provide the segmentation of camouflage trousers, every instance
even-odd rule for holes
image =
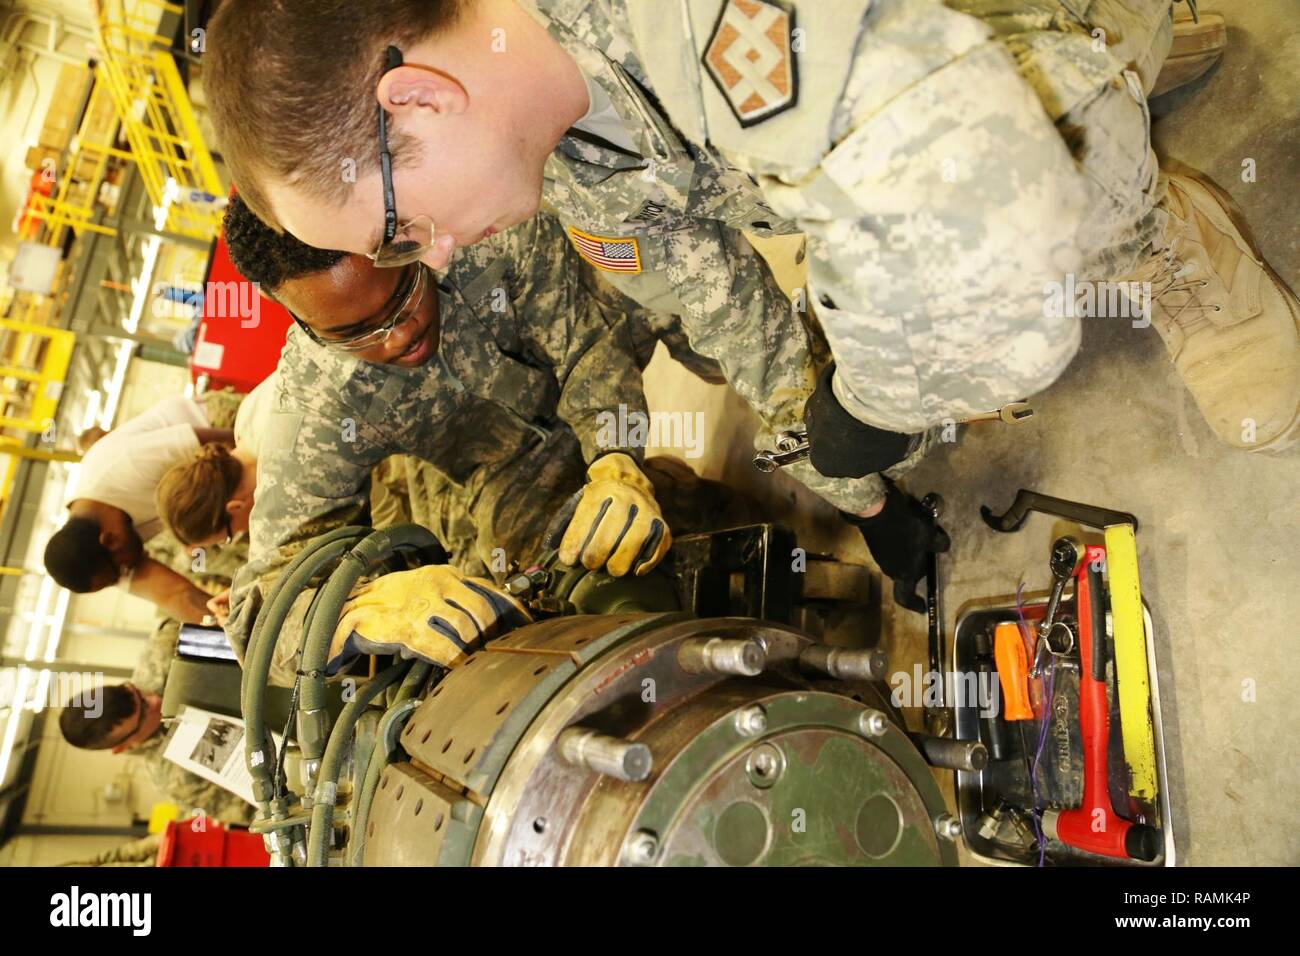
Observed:
[[[395,455],[384,461],[372,477],[371,508],[375,528],[411,521],[430,529],[449,553],[449,563],[467,574],[501,579],[510,563],[525,566],[541,555],[541,540],[552,517],[585,481],[585,466],[576,437],[566,428],[552,432],[552,440],[539,445],[506,467],[510,475],[497,474],[473,481],[469,487],[456,484],[430,464],[410,455]],[[715,481],[698,477],[684,462],[665,455],[647,459],[642,468],[654,487],[656,499],[673,534],[713,530],[758,520],[759,508],[747,497]]]
[[[947,6],[972,14],[993,27],[1046,107],[1086,178],[1087,212],[1078,237],[1086,262],[1078,278],[1101,281],[1125,278],[1159,244],[1166,216],[1158,207],[1163,194],[1157,159],[1152,148],[1146,95],[1152,89],[1171,44],[1173,0],[1019,0],[1009,5],[1003,0],[950,0]],[[1051,72],[1039,68],[1038,55],[1056,34],[1087,33],[1094,52],[1104,50],[1122,71],[1097,86],[1097,66],[1074,63],[1058,45],[1051,48],[1064,62],[1040,61],[1055,67]]]
[[[195,401],[204,411],[213,429],[233,429],[237,412],[245,396],[228,387],[224,387],[196,396]]]
[[[390,456],[372,471],[371,494],[371,523],[376,529],[407,523],[415,523],[431,530],[449,553],[449,563],[467,574],[482,576],[487,575],[487,565],[477,557],[475,526],[470,514],[468,492],[432,465],[414,456],[402,454]]]
[[[1147,96],[1172,43],[1172,0],[945,0],[950,9],[973,16],[988,25],[1042,105],[1073,158],[1080,177],[1082,208],[1075,238],[1078,254],[1068,268],[1077,284],[1124,279],[1161,247],[1166,215],[1160,207],[1164,190],[1152,144]],[[870,424],[904,433],[939,427],[1039,392],[1061,375],[1079,348],[1082,330],[1072,307],[1065,316],[1048,316],[1047,293],[1035,279],[1018,302],[993,303],[963,314],[959,310],[941,324],[899,315],[896,332],[868,327],[850,311],[818,308],[818,317],[838,359],[836,394],[847,409]],[[930,276],[936,285],[962,297],[962,283],[980,279]],[[1034,223],[1015,222],[1013,228],[1024,228],[1031,243]],[[996,164],[983,176],[996,177],[1003,173]],[[1063,289],[1071,288],[1063,268]]]

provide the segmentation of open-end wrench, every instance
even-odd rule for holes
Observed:
[[[762,451],[753,456],[753,465],[762,473],[769,473],[793,463],[807,459],[811,452],[806,432],[791,430],[781,431],[776,440],[776,449]],[[956,424],[973,424],[997,421],[1010,424],[1018,424],[1033,416],[1033,410],[1026,402],[1021,401],[1007,404],[996,410],[980,414],[961,420]]]
[[[760,472],[770,473],[782,467],[809,458],[810,451],[806,432],[790,430],[780,432],[776,440],[777,449],[758,452],[753,459],[753,464]]]
[[[1005,405],[998,409],[976,415],[958,422],[958,424],[974,424],[999,421],[1010,424],[1017,424],[1025,421],[1034,415],[1033,409],[1023,400]]]
[[[943,618],[938,553],[931,551],[926,556],[926,599],[928,642],[928,663],[931,673],[938,677],[942,698],[938,706],[924,705],[924,719],[927,732],[936,737],[946,737],[952,726],[952,712],[948,706],[946,669],[948,664],[946,644],[943,629]],[[937,521],[941,516],[944,505],[943,500],[938,494],[932,493],[922,498],[921,505],[932,514]]]

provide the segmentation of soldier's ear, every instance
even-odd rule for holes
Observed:
[[[453,77],[430,67],[403,65],[387,72],[381,78],[376,89],[376,97],[380,105],[392,114],[409,118],[413,114],[453,115],[464,112],[469,107],[469,95],[461,84]]]
[[[433,246],[421,257],[421,261],[436,271],[446,268],[455,249],[455,238],[447,232],[440,232],[435,237]],[[436,295],[434,299],[435,307],[438,300]]]

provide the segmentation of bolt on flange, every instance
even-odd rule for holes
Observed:
[[[963,831],[961,822],[951,814],[945,812],[934,818],[934,828],[936,833],[940,838],[955,842],[961,835]]]
[[[767,718],[764,708],[758,705],[752,705],[738,710],[735,714],[734,721],[736,730],[741,736],[750,737],[762,734],[767,728]]]
[[[758,676],[767,665],[767,652],[765,644],[757,638],[738,639],[711,637],[685,639],[678,648],[677,659],[682,669],[691,674],[707,673],[735,676]]]
[[[858,719],[859,731],[866,737],[878,737],[883,735],[889,727],[889,719],[883,712],[868,708],[861,713]]]
[[[752,785],[760,789],[767,789],[773,786],[784,772],[786,765],[785,755],[780,748],[770,743],[763,743],[754,748],[747,757],[745,764],[745,770]]]
[[[659,841],[655,834],[646,830],[639,830],[629,837],[624,848],[624,855],[627,862],[633,865],[648,865],[654,861],[659,851]]]

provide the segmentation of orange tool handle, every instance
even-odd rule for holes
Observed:
[[[1009,721],[1032,720],[1034,715],[1029,696],[1028,679],[1029,666],[1028,655],[1017,622],[1002,622],[995,627],[995,659],[1004,701],[1004,719]]]

